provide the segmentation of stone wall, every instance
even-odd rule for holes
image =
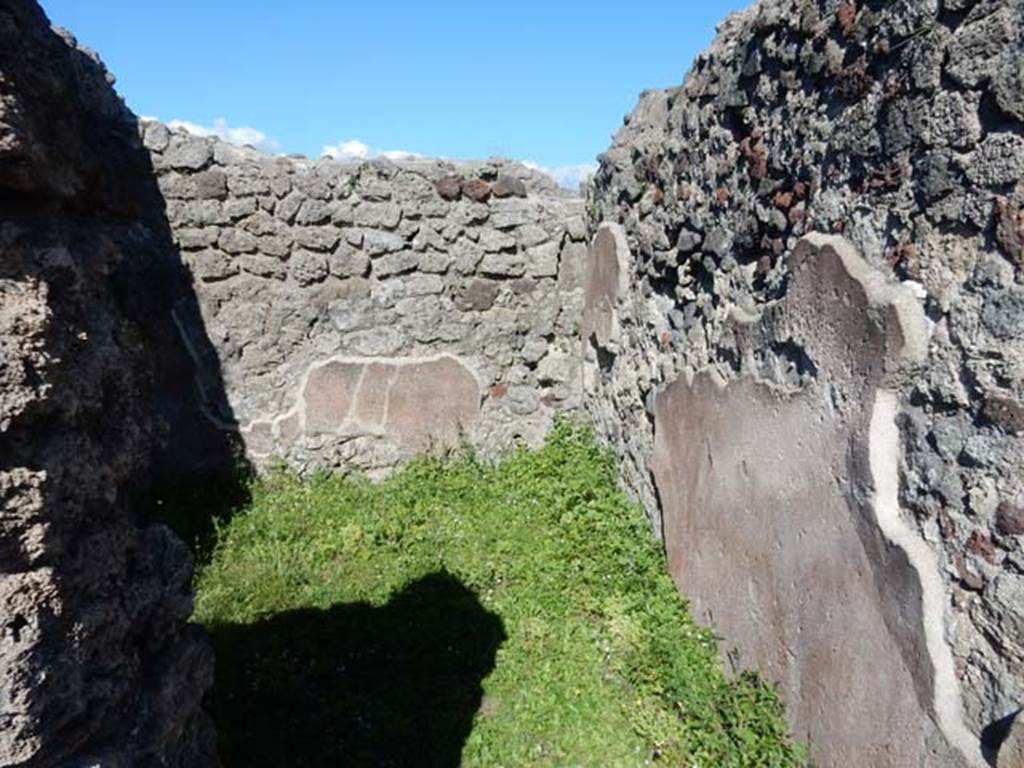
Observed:
[[[573,340],[581,310],[581,273],[586,251],[582,201],[538,173],[508,162],[452,163],[434,160],[343,162],[271,156],[150,123],[143,126],[176,242],[192,275],[200,312],[178,311],[175,319],[200,364],[200,387],[206,379],[225,389],[206,398],[206,415],[222,428],[240,432],[249,456],[258,464],[282,459],[296,467],[346,467],[376,473],[419,451],[469,442],[489,454],[522,440],[533,445],[543,437],[557,412],[579,405],[579,368]],[[209,334],[210,348],[191,342],[196,335]]]
[[[212,655],[201,628],[190,625],[192,561],[187,549],[167,528],[143,521],[155,485],[202,482],[206,473],[235,463],[240,449],[254,462],[382,471],[414,453],[471,443],[486,454],[542,439],[557,412],[579,406],[578,322],[586,236],[582,200],[525,167],[505,162],[458,163],[424,160],[354,164],[268,156],[149,123],[139,125],[117,97],[102,63],[64,32],[54,32],[35,2],[0,2],[0,433],[0,766],[216,766],[215,734],[199,703],[212,679]]]
[[[68,36],[53,32],[37,4],[24,0],[0,1],[0,766],[216,766],[215,735],[198,703],[212,679],[212,654],[199,627],[190,626],[192,562],[187,548],[164,526],[137,523],[142,493],[150,479],[153,454],[168,437],[160,415],[162,399],[185,402],[183,392],[172,393],[163,364],[188,366],[187,356],[175,355],[167,295],[187,288],[167,251],[166,225],[147,213],[156,197],[148,156],[138,139],[136,123],[115,95],[100,62]]]
[[[781,684],[799,737],[809,736],[819,765],[955,765],[990,758],[1024,699],[1024,252],[1024,88],[1020,2],[766,0],[728,19],[678,88],[646,92],[604,156],[587,203],[594,244],[587,270],[588,408],[620,459],[624,477],[665,537],[673,574],[701,620],[712,622],[745,665],[759,665]]]
[[[1024,90],[1020,0],[767,0],[729,19],[679,88],[645,93],[606,154],[585,203],[528,169],[508,162],[378,161],[356,164],[263,154],[131,118],[98,60],[49,25],[31,0],[0,1],[0,765],[215,766],[214,734],[198,703],[210,680],[211,657],[200,629],[189,626],[191,558],[169,530],[138,520],[154,479],[193,479],[235,460],[235,440],[253,462],[382,472],[415,453],[471,443],[487,454],[542,439],[557,412],[585,405],[665,543],[673,575],[700,619],[716,626],[732,659],[760,668],[781,685],[798,738],[809,738],[817,765],[956,766],[991,760],[1008,731],[1019,752],[1024,674]]]

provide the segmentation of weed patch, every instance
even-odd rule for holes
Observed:
[[[719,663],[713,636],[689,618],[641,512],[617,489],[613,465],[585,428],[567,421],[559,425],[541,450],[519,450],[494,466],[471,457],[446,461],[418,459],[382,483],[325,475],[303,480],[282,473],[251,483],[249,506],[219,526],[212,555],[197,573],[196,618],[210,629],[217,649],[217,676],[210,706],[221,734],[223,758],[228,766],[704,766],[790,766],[803,764],[802,750],[790,741],[777,695],[752,673],[726,678]]]

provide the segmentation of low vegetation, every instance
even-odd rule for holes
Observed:
[[[723,675],[712,635],[691,620],[670,579],[641,512],[616,487],[613,465],[584,427],[565,421],[539,451],[518,450],[496,465],[474,458],[418,459],[382,483],[327,475],[302,480],[283,472],[251,484],[249,504],[218,524],[212,548],[203,554],[197,576],[196,618],[210,629],[217,651],[217,677],[210,707],[220,731],[222,753],[227,766],[705,766],[789,766],[803,764],[802,750],[789,740],[777,695],[752,674]]]

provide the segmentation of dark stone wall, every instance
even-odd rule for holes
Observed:
[[[928,615],[941,623],[941,644],[949,650],[966,728],[990,751],[995,747],[990,726],[1018,710],[1023,700],[1024,552],[1015,513],[1024,500],[1024,440],[1018,415],[1024,408],[1024,263],[1021,249],[1024,200],[1024,44],[1020,0],[901,0],[764,0],[724,21],[712,46],[697,58],[682,86],[645,92],[604,156],[589,195],[590,230],[613,224],[622,240],[620,262],[630,265],[628,288],[618,293],[607,334],[591,338],[588,407],[621,461],[625,482],[648,507],[654,529],[669,528],[669,516],[690,516],[685,505],[671,508],[650,470],[659,428],[659,394],[709,374],[724,386],[750,381],[787,403],[848,372],[849,361],[814,358],[814,334],[797,334],[778,314],[793,286],[793,255],[803,236],[818,233],[841,237],[876,275],[871,283],[897,285],[914,294],[928,328],[926,359],[883,385],[897,397],[899,515],[933,553],[943,595]],[[784,540],[784,553],[763,551],[765,558],[813,556],[820,543],[794,535]],[[724,530],[731,522],[714,498],[702,498],[709,506],[699,524]],[[839,316],[846,306],[825,283],[813,298]],[[776,595],[750,596],[747,611],[771,611]],[[722,579],[746,579],[742,558],[718,574]],[[873,482],[869,471],[852,462],[848,476]],[[747,481],[741,476],[720,483],[726,496]],[[795,468],[783,452],[776,457],[782,477]],[[728,643],[741,643],[739,627],[722,627]],[[684,551],[700,538],[684,537],[667,545]],[[896,585],[877,578],[883,604]],[[771,441],[761,446],[766,460],[778,453]],[[776,622],[791,625],[797,619],[781,611]],[[714,407],[735,410],[724,394]],[[688,431],[683,440],[700,442],[706,436]],[[885,313],[868,310],[882,328]],[[815,588],[812,579],[791,589]]]
[[[185,362],[170,323],[169,300],[187,292],[187,280],[175,260],[147,152],[141,145],[134,119],[119,100],[101,63],[67,35],[53,31],[35,1],[1,0],[0,5],[0,765],[204,766],[217,764],[214,733],[199,704],[212,676],[212,655],[201,629],[190,625],[192,560],[188,550],[167,528],[140,520],[157,457],[170,438],[162,412],[185,396],[167,372]]]

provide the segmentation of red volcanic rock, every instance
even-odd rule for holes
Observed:
[[[468,198],[476,202],[486,202],[491,198],[492,190],[491,185],[487,182],[481,179],[467,179],[462,182],[461,189],[463,195]]]
[[[454,201],[459,199],[462,193],[462,177],[455,175],[450,175],[442,178],[435,183],[435,187],[439,195],[444,199],[450,201]]]
[[[996,514],[996,530],[1003,535],[1024,535],[1024,506],[1017,505],[1005,501],[999,504]]]

